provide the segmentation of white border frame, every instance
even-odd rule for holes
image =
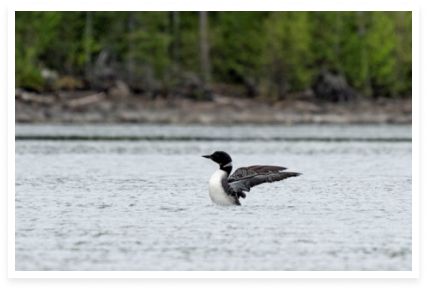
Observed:
[[[8,11],[8,77],[8,114],[9,118],[8,127],[8,210],[9,214],[8,225],[8,278],[167,278],[270,278],[419,278],[419,222],[418,218],[419,208],[419,132],[419,4],[413,4],[259,4],[130,4],[8,4]],[[270,11],[412,11],[412,133],[412,271],[294,271],[290,272],[268,271],[126,271],[15,271],[15,73],[15,11],[130,11],[128,10],[149,11]]]

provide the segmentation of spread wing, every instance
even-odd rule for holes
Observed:
[[[277,181],[283,180],[290,177],[295,177],[301,175],[300,173],[290,172],[284,172],[287,168],[276,166],[269,166],[258,165],[252,166],[239,168],[228,178],[228,182],[231,188],[236,192],[243,197],[246,195],[242,192],[244,191],[249,192],[251,188],[260,184],[268,182],[269,183]]]

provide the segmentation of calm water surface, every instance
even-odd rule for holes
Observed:
[[[227,127],[109,125],[74,126],[54,125],[17,125],[15,154],[16,256],[16,270],[326,270],[412,270],[412,217],[411,126],[305,126],[283,127],[271,126],[249,127],[245,126]],[[231,154],[235,168],[258,164],[281,165],[304,175],[277,183],[260,185],[251,191],[240,207],[224,207],[212,205],[208,195],[208,180],[217,167],[214,163],[199,156],[223,149]]]

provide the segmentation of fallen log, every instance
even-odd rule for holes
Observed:
[[[106,93],[102,92],[100,93],[99,93],[87,96],[82,98],[70,100],[67,102],[66,103],[67,106],[73,108],[84,106],[101,101],[102,100],[105,98],[105,94]]]
[[[24,101],[31,102],[39,103],[44,104],[53,104],[55,101],[55,97],[51,96],[40,96],[35,94],[23,92],[19,95],[18,96],[15,92],[15,97],[17,97]]]

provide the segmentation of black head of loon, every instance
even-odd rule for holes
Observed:
[[[217,151],[210,155],[206,155],[202,156],[202,157],[210,159],[215,162],[219,164],[221,169],[226,169],[224,168],[230,169],[225,171],[231,171],[232,164],[232,160],[229,154],[223,151]]]

